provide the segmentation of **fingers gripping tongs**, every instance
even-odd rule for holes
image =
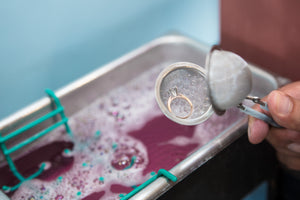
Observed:
[[[240,110],[240,111],[245,113],[246,114],[262,120],[274,127],[278,128],[282,128],[283,127],[279,125],[270,117],[245,105],[241,103],[237,106]],[[262,99],[258,98],[260,97],[248,96],[244,99],[252,101],[254,103],[259,104],[262,109],[266,111],[269,111],[267,103],[260,100]]]

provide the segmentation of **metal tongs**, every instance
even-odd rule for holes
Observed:
[[[262,120],[274,127],[279,128],[283,128],[283,127],[279,125],[270,117],[264,114],[249,107],[241,103],[237,106],[240,110],[240,111],[245,113],[249,115]],[[252,96],[248,96],[244,99],[250,100],[254,103],[259,104],[262,109],[266,111],[269,111],[267,103],[262,101],[261,100],[259,97]]]
[[[206,61],[207,75],[207,82],[209,90],[210,99],[214,110],[218,115],[224,114],[225,110],[231,107],[237,106],[241,111],[249,115],[262,120],[274,127],[279,128],[283,128],[275,122],[271,117],[265,114],[255,110],[243,104],[243,100],[249,100],[254,103],[259,104],[262,109],[266,111],[269,111],[267,103],[262,101],[259,97],[251,96],[247,96],[251,92],[252,86],[252,74],[250,70],[246,61],[242,58],[236,54],[232,52],[222,50],[218,47],[214,46],[211,50],[207,57]]]

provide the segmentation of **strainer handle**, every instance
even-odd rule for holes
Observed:
[[[279,128],[283,128],[283,127],[279,125],[270,117],[262,113],[251,108],[247,106],[243,105],[240,104],[238,107],[240,110],[240,111],[245,113],[246,114],[262,120],[274,127]],[[266,103],[263,107],[261,104],[261,108],[267,111],[268,111],[268,107]]]

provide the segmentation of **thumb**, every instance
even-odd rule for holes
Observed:
[[[298,100],[292,97],[281,91],[275,90],[270,93],[267,100],[269,109],[272,116],[275,121],[282,126],[288,129],[299,131],[300,131],[300,100]]]

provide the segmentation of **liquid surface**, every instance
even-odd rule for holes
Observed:
[[[43,158],[42,148],[49,145],[53,147],[46,151],[53,151],[60,145],[53,145],[54,142],[59,142],[62,147],[53,154],[47,162],[48,170],[44,171],[40,177],[22,184],[20,188],[10,196],[12,200],[29,200],[46,199],[65,200],[82,199],[86,200],[97,199],[119,199],[119,194],[130,192],[135,186],[139,185],[151,177],[150,173],[161,168],[169,170],[193,152],[207,143],[240,118],[242,114],[235,109],[227,111],[222,117],[213,115],[210,119],[198,126],[185,126],[177,124],[166,118],[157,106],[154,95],[155,80],[160,71],[170,63],[165,63],[153,68],[127,84],[113,90],[70,118],[69,123],[75,138],[70,138],[61,127],[48,135],[53,135],[53,139],[41,140],[38,151]],[[25,166],[27,162],[22,162],[19,167]],[[39,159],[28,155],[33,161]]]

